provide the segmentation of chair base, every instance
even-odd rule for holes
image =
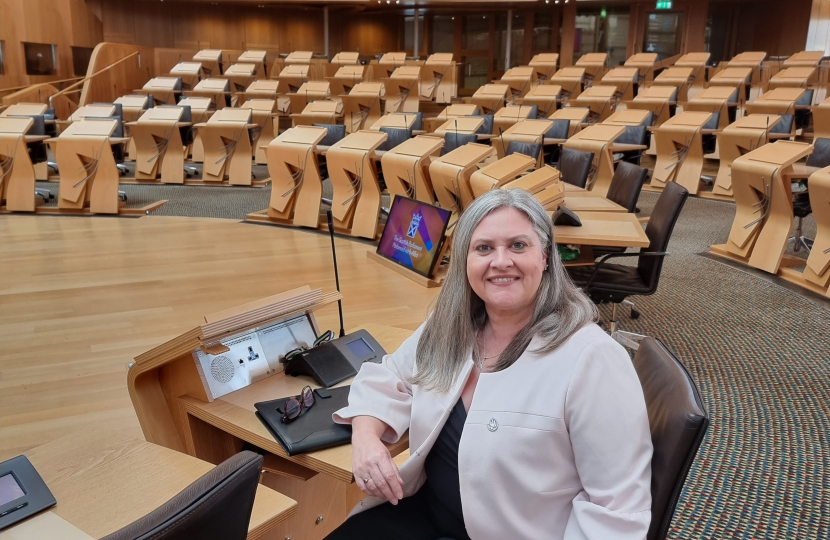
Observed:
[[[640,341],[647,336],[621,330],[619,329],[619,321],[617,315],[617,307],[621,304],[628,305],[631,309],[631,315],[632,319],[639,318],[640,314],[636,309],[635,305],[632,301],[625,299],[620,304],[612,303],[612,311],[610,325],[610,334],[613,339],[622,345],[633,350],[638,350]]]
[[[798,215],[794,235],[788,239],[788,246],[791,242],[793,245],[793,250],[798,253],[803,246],[808,253],[811,251],[814,241],[803,236],[802,224],[803,218]]]

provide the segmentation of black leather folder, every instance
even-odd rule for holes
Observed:
[[[336,424],[332,419],[332,413],[348,405],[349,386],[335,388],[314,390],[316,403],[309,409],[304,409],[300,417],[287,424],[282,422],[285,401],[292,396],[254,404],[257,410],[256,415],[285,450],[289,456],[349,443],[351,439],[351,426]]]

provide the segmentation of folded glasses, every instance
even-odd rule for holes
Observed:
[[[303,410],[311,408],[316,402],[313,390],[310,386],[306,386],[302,390],[299,396],[288,398],[285,403],[282,411],[277,410],[283,413],[282,422],[287,424],[298,418],[302,414]]]

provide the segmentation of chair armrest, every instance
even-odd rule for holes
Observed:
[[[609,260],[614,258],[633,257],[642,257],[655,256],[664,257],[669,254],[666,252],[639,252],[635,253],[611,253],[603,256],[597,264],[588,281],[583,288],[584,290],[588,291],[599,269]]]

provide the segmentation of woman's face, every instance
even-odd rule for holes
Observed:
[[[527,216],[513,208],[503,207],[494,211],[482,220],[473,233],[467,257],[467,276],[472,289],[484,302],[488,310],[496,310],[506,312],[518,312],[532,308],[546,264],[546,255],[543,251],[540,239]]]

